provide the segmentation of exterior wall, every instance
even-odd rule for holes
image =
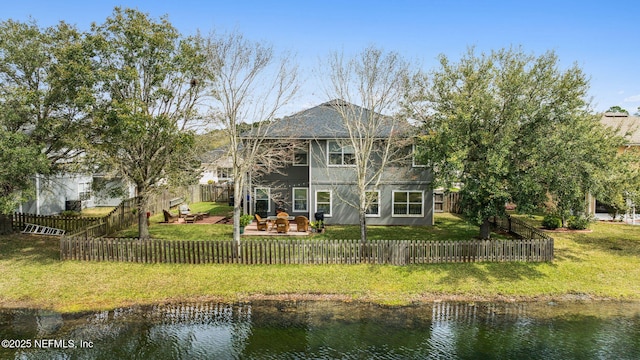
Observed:
[[[255,187],[269,187],[271,194],[270,207],[267,215],[274,215],[276,208],[281,207],[292,216],[301,215],[307,216],[310,220],[314,220],[314,216],[318,209],[316,195],[318,191],[331,192],[331,214],[325,214],[325,223],[330,224],[360,224],[357,209],[350,205],[357,202],[357,195],[355,191],[355,166],[327,166],[326,140],[319,140],[310,142],[308,160],[309,166],[290,166],[281,170],[285,175],[277,173],[266,175],[254,182],[253,196],[255,196]],[[366,217],[369,225],[433,225],[433,195],[430,189],[431,176],[424,167],[412,167],[409,163],[408,167],[389,167],[385,173],[378,189],[379,193],[379,214]],[[393,215],[393,197],[394,191],[404,191],[421,192],[422,202],[422,215]],[[307,211],[301,212],[294,212],[292,198],[293,188],[307,188]]]
[[[214,183],[222,182],[232,180],[228,177],[222,177],[221,174],[220,168],[225,168],[227,169],[233,166],[231,158],[227,157],[222,157],[213,163],[203,163],[201,176],[199,180],[199,184],[208,184],[210,180]]]
[[[51,215],[59,213],[65,210],[66,206],[66,201],[80,200],[80,184],[91,184],[92,180],[92,176],[78,175],[62,175],[46,179],[39,177],[36,180],[36,193],[34,199],[21,205],[18,211],[26,213],[30,213],[42,215]],[[84,201],[83,207],[93,207],[93,197]]]
[[[39,177],[35,180],[36,190],[35,198],[30,201],[21,204],[17,211],[19,212],[43,215],[54,215],[66,210],[66,201],[77,201],[82,200],[82,208],[90,208],[98,206],[118,206],[123,199],[119,197],[97,196],[91,192],[88,198],[81,198],[81,192],[84,190],[91,190],[91,185],[94,180],[92,175],[65,174],[47,179]],[[130,186],[125,189],[124,197],[127,198],[134,196],[134,190]]]
[[[407,225],[422,226],[433,225],[433,198],[432,191],[428,190],[428,185],[414,184],[386,184],[379,187],[379,215],[368,215],[366,220],[368,225]],[[357,199],[357,195],[354,191],[354,185],[343,185],[320,184],[311,186],[312,219],[317,209],[316,198],[317,191],[327,191],[331,192],[331,197],[332,207],[330,215],[325,215],[325,223],[330,224],[352,225],[359,224],[359,217],[357,209],[348,204],[355,203]],[[404,191],[419,191],[422,195],[422,215],[393,215],[393,197],[394,191]]]
[[[302,215],[309,217],[309,211],[295,211],[293,208],[293,188],[309,188],[309,166],[296,166],[290,165],[285,168],[278,171],[282,173],[275,172],[263,175],[253,179],[253,189],[251,195],[253,199],[252,206],[252,210],[259,213],[261,215],[265,215],[262,211],[257,211],[256,202],[256,188],[268,188],[270,192],[270,197],[269,206],[266,215],[276,215],[276,209],[282,208],[292,216]],[[308,197],[306,202],[309,203]]]

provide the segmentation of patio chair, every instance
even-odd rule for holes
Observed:
[[[188,206],[189,205],[184,204],[179,206],[179,217],[185,217],[190,214],[190,210]]]
[[[184,222],[187,223],[194,223],[199,219],[197,214],[187,214],[185,215],[184,216]]]
[[[289,216],[289,214],[283,211],[284,212],[279,212],[277,215],[278,218],[283,218],[287,219]]]
[[[287,218],[285,218],[279,217],[275,222],[277,233],[288,233],[289,229],[289,222]]]
[[[297,227],[297,229],[298,231],[307,232],[309,228],[309,220],[304,216],[297,216],[296,215],[295,220]]]
[[[267,231],[268,229],[268,224],[267,220],[263,219],[257,214],[255,214],[255,217],[257,226],[257,230],[262,231]]]
[[[172,215],[169,211],[163,209],[163,211],[165,223],[170,223],[174,222],[178,220],[179,216]]]

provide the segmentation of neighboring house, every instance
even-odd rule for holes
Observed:
[[[612,112],[604,113],[600,121],[606,126],[617,130],[619,134],[627,139],[627,144],[617,149],[620,153],[628,151],[640,152],[640,116],[633,116],[626,113]],[[594,198],[590,197],[588,213],[594,214],[599,218],[606,218],[608,217],[606,204],[601,203]]]
[[[221,148],[210,151],[201,156],[202,166],[202,173],[199,182],[200,184],[219,183],[229,182],[232,181],[232,161],[228,154],[228,147]]]
[[[119,205],[123,198],[129,198],[134,196],[135,190],[130,186],[123,189],[125,193],[120,196],[115,196],[109,192],[119,183],[117,180],[105,180],[101,175],[61,174],[61,175],[45,178],[39,175],[35,178],[35,194],[34,199],[25,203],[21,204],[17,210],[18,212],[42,215],[50,215],[57,214],[66,210],[74,210],[78,211],[82,209],[103,206],[115,206]],[[100,192],[96,193],[93,189],[94,182],[106,182]]]
[[[252,177],[251,195],[253,199],[250,211],[263,215],[274,215],[280,207],[292,216],[303,215],[313,221],[316,213],[323,212],[326,224],[359,224],[358,210],[347,204],[346,200],[355,201],[357,197],[355,186],[355,168],[352,148],[344,141],[349,137],[340,114],[335,108],[345,102],[334,100],[283,118],[273,125],[264,137],[268,139],[289,139],[297,145],[290,155],[290,162],[286,167],[272,173]],[[385,169],[379,186],[370,190],[374,200],[368,210],[367,221],[368,225],[433,225],[433,196],[430,188],[431,176],[426,167],[417,165],[409,159],[401,165],[396,164]],[[360,111],[369,111],[362,108],[356,108]],[[243,137],[252,137],[250,132]]]

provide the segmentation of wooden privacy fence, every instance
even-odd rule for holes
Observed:
[[[400,265],[438,263],[523,261],[527,262],[553,261],[553,239],[487,240],[447,241],[420,241],[374,240],[362,245],[359,240],[281,240],[271,239],[243,241],[239,249],[232,240],[216,241],[212,240],[202,241],[143,240],[128,238],[82,238],[65,236],[60,239],[61,260],[110,261],[149,263],[219,264],[228,263],[251,264],[384,264]]]
[[[230,199],[230,197],[233,193],[233,186],[229,184],[230,185],[204,184],[200,184],[200,202],[228,202]]]
[[[12,224],[14,230],[17,231],[23,230],[27,224],[34,224],[64,230],[67,232],[73,232],[98,223],[102,219],[99,217],[76,217],[54,216],[49,216],[21,213],[13,213]]]

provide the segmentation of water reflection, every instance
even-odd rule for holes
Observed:
[[[640,359],[640,304],[600,303],[579,304],[503,303],[440,303],[399,308],[391,308],[367,304],[351,304],[327,302],[264,302],[249,304],[187,304],[124,308],[96,313],[64,314],[34,310],[0,311],[0,339],[12,341],[0,347],[0,358],[37,359],[357,359]]]

